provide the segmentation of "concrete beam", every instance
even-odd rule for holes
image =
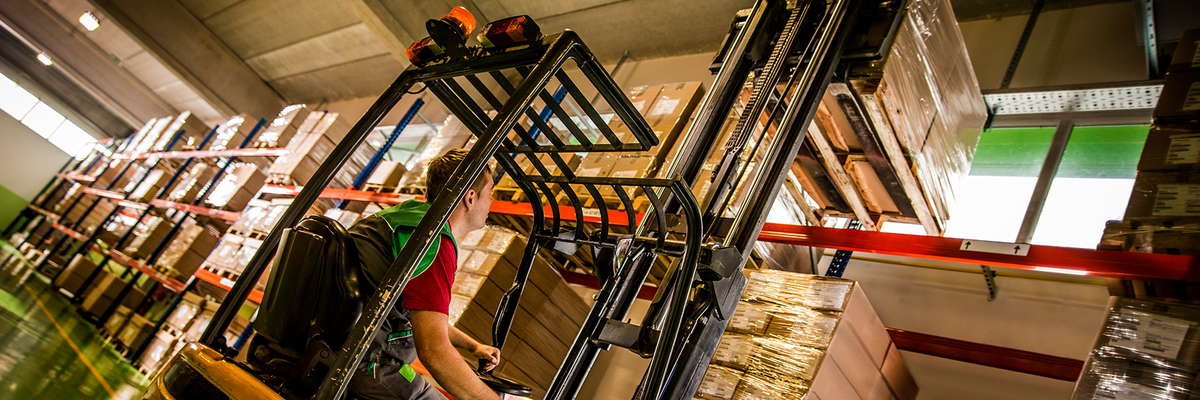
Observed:
[[[176,0],[92,0],[95,5],[164,65],[219,112],[228,116],[244,113],[257,117],[271,117],[286,105],[286,101],[264,81],[184,6]]]
[[[53,60],[53,67],[68,77],[84,91],[129,126],[141,126],[146,120],[177,114],[177,110],[129,72],[112,61],[106,52],[85,36],[68,21],[40,0],[0,0],[0,19],[15,36],[22,39],[38,50],[47,52]]]
[[[398,18],[391,13],[381,0],[344,0],[345,4],[359,17],[364,24],[384,45],[395,59],[406,67],[411,64],[404,52],[410,44],[416,40],[426,36],[415,37],[402,26]],[[424,26],[420,26],[422,33]]]
[[[36,53],[6,31],[0,30],[0,58],[3,62],[0,68],[10,78],[50,104],[83,129],[107,137],[126,137],[134,131],[133,127],[114,114],[60,71],[54,68],[48,68],[36,60]],[[21,82],[27,80],[31,82]]]

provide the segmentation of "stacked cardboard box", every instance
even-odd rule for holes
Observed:
[[[303,103],[286,106],[266,128],[263,132],[256,137],[253,147],[260,148],[279,148],[286,147],[300,130],[300,127],[307,118],[310,112]]]
[[[367,185],[372,185],[381,188],[395,188],[399,185],[400,181],[407,172],[407,170],[403,164],[393,161],[382,161],[367,179]]]
[[[149,152],[160,151],[170,139],[171,135],[165,133],[168,126],[172,124],[174,118],[167,117],[154,120],[148,123],[149,129],[139,137],[135,137],[134,141],[124,148],[126,153],[145,153]]]
[[[1145,300],[1111,297],[1105,320],[1072,396],[1072,400],[1099,399],[1191,399],[1197,397],[1197,372],[1200,367],[1200,307]]]
[[[244,209],[249,201],[253,199],[266,182],[266,176],[255,164],[233,163],[205,201],[207,206],[233,211],[240,211]]]
[[[82,255],[75,255],[70,261],[66,268],[56,277],[52,284],[55,287],[61,289],[76,295],[86,279],[97,267],[94,261]]]
[[[209,184],[216,172],[215,168],[203,162],[199,162],[192,165],[185,171],[180,176],[175,184],[167,194],[165,200],[182,203],[193,203],[204,187]]]
[[[712,362],[697,392],[697,397],[705,399],[777,399],[784,398],[827,399],[916,399],[918,388],[886,331],[860,287],[854,281],[777,271],[752,271],[743,296],[713,357]]]
[[[545,396],[546,391],[589,310],[583,299],[539,256],[535,261],[515,314],[511,330],[502,350],[501,363],[495,370],[498,375],[521,381],[534,389],[534,398]],[[490,229],[481,236],[474,248],[466,246],[475,243],[474,238],[464,238],[460,252],[461,269],[455,280],[455,297],[451,312],[455,314],[455,303],[466,302],[454,326],[482,343],[491,344],[494,315],[505,292],[513,285],[519,263],[526,247],[526,239],[508,232]],[[464,358],[474,363],[473,356],[463,353]]]
[[[145,259],[149,257],[154,249],[164,240],[171,229],[172,225],[161,217],[150,215],[143,219],[141,224],[134,227],[134,233],[131,240],[127,245],[123,252],[131,257],[139,259]]]
[[[202,224],[197,224],[193,219],[189,218],[182,221],[180,230],[168,245],[157,261],[155,265],[170,269],[169,275],[178,280],[186,281],[203,262],[216,245],[219,239],[219,233],[216,229]]]
[[[177,117],[162,132],[159,139],[151,150],[154,151],[165,151],[166,145],[174,134],[180,130],[184,131],[174,148],[170,149],[174,151],[183,150],[197,150],[200,143],[209,132],[210,128],[196,117],[189,111],[185,111]]]
[[[323,112],[313,112],[308,114],[304,121],[297,127],[297,131],[287,144],[288,154],[277,158],[268,171],[272,183],[302,185],[306,184],[316,170],[348,131],[350,126],[340,118],[339,113]],[[366,164],[362,159],[361,147],[359,153],[355,153],[348,165],[356,162]],[[362,168],[360,164],[356,172]],[[369,160],[370,154],[365,154]]]
[[[1154,112],[1154,123],[1151,127],[1138,166],[1138,172],[1123,221],[1109,221],[1098,249],[1168,254],[1196,255],[1200,249],[1200,147],[1200,99],[1183,96],[1180,92],[1195,91],[1200,85],[1181,78],[1200,73],[1200,50],[1195,46],[1200,30],[1185,31],[1174,57],[1160,98]],[[1109,279],[1110,294],[1118,296],[1200,303],[1200,285],[1191,282],[1171,281],[1134,281]]]
[[[80,307],[81,312],[88,315],[101,316],[113,302],[128,283],[118,276],[102,269],[91,287],[86,290],[83,302]],[[121,305],[131,309],[136,308],[146,296],[145,292],[134,286],[121,301]]]
[[[146,173],[145,178],[141,180],[141,184],[127,191],[128,200],[136,202],[148,203],[150,200],[154,199],[170,179],[171,175],[162,169],[153,169]]]

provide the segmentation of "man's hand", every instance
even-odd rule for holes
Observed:
[[[429,371],[434,379],[455,398],[462,400],[499,400],[497,394],[487,387],[475,374],[472,367],[463,362],[460,354],[454,350],[453,340],[451,332],[461,333],[449,326],[447,320],[447,315],[436,311],[410,310],[410,315],[414,333],[414,341],[418,357]]]
[[[485,369],[489,371],[493,370],[498,364],[500,359],[500,350],[494,347],[477,343],[477,345],[472,352],[475,357],[481,360],[486,360],[487,362]]]

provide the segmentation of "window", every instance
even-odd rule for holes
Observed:
[[[1032,238],[1034,244],[1087,248],[1094,248],[1100,239],[1105,220],[1121,219],[1131,191],[1137,163],[1149,129],[1146,125],[1130,126],[1078,127],[1074,128]],[[1054,132],[1052,128],[998,129],[983,133],[969,174],[956,191],[958,196],[952,208],[945,236],[950,237],[1010,242],[1015,240]]]
[[[81,151],[95,143],[96,138],[65,117],[48,104],[43,102],[36,96],[30,93],[5,76],[0,73],[0,109],[12,116],[65,152],[80,159],[84,158],[87,154]]]

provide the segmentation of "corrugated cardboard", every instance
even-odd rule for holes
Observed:
[[[1155,125],[1151,127],[1137,167],[1138,171],[1184,171],[1200,169],[1200,131],[1189,129],[1182,129]]]
[[[1173,72],[1177,72],[1189,70],[1196,70],[1200,69],[1200,29],[1193,29],[1184,32],[1178,43],[1168,71]]]
[[[1173,221],[1177,223],[1185,223],[1189,221],[1200,221],[1200,171],[1194,172],[1139,172],[1136,178],[1124,219],[1138,221]]]
[[[1200,119],[1200,71],[1182,71],[1167,74],[1158,102],[1153,113],[1154,123],[1159,124],[1184,123],[1193,122]]]

